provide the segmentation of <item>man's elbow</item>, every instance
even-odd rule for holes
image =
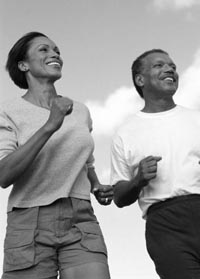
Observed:
[[[0,178],[0,186],[2,189],[6,189],[7,188],[11,185],[13,184],[8,181],[4,179]]]
[[[113,199],[116,206],[120,208],[123,208],[125,206],[121,199],[118,197],[114,196],[114,199]]]
[[[117,207],[122,208],[130,205],[134,203],[138,200],[138,196],[137,198],[135,197],[131,197],[123,196],[116,192],[114,192],[114,199],[113,197],[114,203],[115,203]]]
[[[6,189],[11,185],[4,184],[0,184],[0,186],[2,189]]]
[[[113,200],[116,206],[120,208],[124,207],[125,206],[123,202],[123,198],[122,197],[119,189],[119,185],[117,183],[116,186],[115,184],[113,188],[114,192],[114,195]]]

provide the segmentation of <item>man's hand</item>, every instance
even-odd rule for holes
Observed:
[[[98,202],[102,205],[107,205],[111,204],[111,203],[113,199],[113,187],[109,185],[105,185],[99,184],[97,185],[95,185],[94,189],[92,190],[94,191],[92,191]]]
[[[157,174],[157,164],[162,158],[163,157],[155,156],[149,156],[140,161],[138,168],[138,172],[135,178],[137,180],[138,186],[144,187],[147,186],[147,185],[150,180],[155,178]]]

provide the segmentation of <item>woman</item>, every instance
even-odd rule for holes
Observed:
[[[4,258],[3,279],[41,279],[57,279],[59,273],[60,279],[110,279],[107,261],[107,251],[101,231],[90,202],[90,191],[94,193],[99,203],[106,206],[111,203],[113,195],[112,186],[100,185],[93,166],[93,154],[94,144],[90,133],[92,129],[89,111],[83,104],[57,94],[54,84],[56,80],[60,79],[63,62],[58,48],[55,43],[42,33],[30,32],[19,39],[9,52],[6,68],[15,84],[21,88],[27,89],[25,95],[14,102],[2,105],[0,112],[0,184],[3,189],[13,185],[8,202],[8,222],[4,248]]]

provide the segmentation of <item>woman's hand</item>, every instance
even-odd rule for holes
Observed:
[[[61,127],[65,117],[65,116],[70,115],[73,109],[73,101],[70,99],[66,97],[59,96],[54,97],[51,102],[50,113],[49,118],[46,124],[46,126],[50,129],[48,130],[56,131]]]
[[[113,187],[109,185],[96,184],[93,190],[94,191],[92,191],[98,202],[102,205],[107,205],[111,204],[111,203],[113,199]]]

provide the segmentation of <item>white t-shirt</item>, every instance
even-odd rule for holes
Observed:
[[[137,173],[138,165],[141,160],[148,156],[161,156],[162,160],[158,162],[157,175],[155,179],[150,180],[148,186],[144,187],[140,194],[138,201],[144,217],[149,206],[154,203],[175,196],[190,194],[200,194],[200,111],[191,110],[180,106],[177,106],[170,110],[158,113],[149,113],[139,112],[129,118],[118,130],[113,139],[111,151],[111,184],[113,185],[122,180],[131,180]]]

